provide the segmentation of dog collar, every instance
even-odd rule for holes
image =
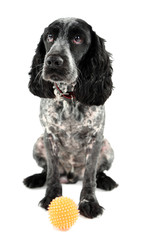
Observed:
[[[74,99],[75,97],[74,92],[69,92],[63,93],[56,83],[55,84],[56,89],[59,91],[61,97],[63,97],[67,99]]]

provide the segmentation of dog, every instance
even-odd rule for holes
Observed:
[[[104,171],[110,169],[112,163],[114,158],[114,152],[109,142],[104,138],[103,133],[105,121],[105,111],[104,104],[111,94],[113,89],[113,84],[111,79],[113,70],[112,67],[111,54],[106,51],[105,46],[105,40],[101,38],[93,31],[91,26],[83,20],[75,18],[63,18],[57,20],[52,23],[44,30],[37,47],[32,63],[30,74],[29,90],[35,95],[41,97],[40,112],[40,119],[41,123],[44,128],[44,134],[40,136],[34,146],[33,155],[38,165],[43,168],[42,172],[28,177],[24,179],[24,183],[27,187],[32,188],[41,187],[46,183],[46,192],[45,196],[40,202],[40,206],[47,209],[49,204],[53,199],[62,195],[62,183],[75,183],[82,178],[83,182],[79,205],[80,214],[89,218],[93,218],[103,213],[103,207],[99,205],[95,192],[96,187],[106,190],[111,190],[118,186],[116,182],[105,174]]]

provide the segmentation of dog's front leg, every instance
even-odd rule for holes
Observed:
[[[98,157],[101,146],[101,141],[94,140],[87,146],[86,153],[86,165],[85,170],[83,183],[83,187],[81,193],[79,206],[80,214],[84,216],[89,218],[93,218],[100,214],[102,214],[103,210],[103,209],[99,204],[95,195],[96,183],[96,170]]]
[[[47,156],[47,187],[45,196],[40,202],[40,206],[46,209],[47,209],[50,202],[55,198],[62,195],[62,187],[60,183],[60,176],[58,168],[58,150],[57,145],[52,135],[51,134],[47,134],[46,130],[45,132],[44,139],[44,143],[46,148]]]

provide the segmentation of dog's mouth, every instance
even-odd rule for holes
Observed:
[[[48,74],[47,77],[47,79],[51,79],[49,80],[55,82],[63,81],[64,79],[64,78],[60,76],[55,74],[50,74],[52,75]]]
[[[66,83],[71,80],[70,79],[71,74],[69,70],[62,68],[64,69],[52,69],[44,68],[42,74],[42,76],[45,81],[58,82],[66,82]]]
[[[42,76],[45,81],[49,81],[48,80],[55,82],[64,81],[66,80],[69,73],[70,72],[65,69],[59,69],[61,70],[57,69],[52,69],[44,68],[43,71]]]

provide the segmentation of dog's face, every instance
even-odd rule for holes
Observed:
[[[45,46],[46,52],[44,59],[44,63],[42,73],[42,77],[45,81],[58,82],[64,82],[68,84],[75,82],[78,76],[78,65],[82,58],[88,50],[91,42],[90,28],[88,24],[82,20],[78,19],[70,18],[68,19],[61,19],[57,20],[49,25],[45,30],[43,34],[43,41]]]
[[[105,48],[105,41],[101,38],[93,31],[91,26],[83,20],[74,18],[67,18],[63,19],[59,19],[50,24],[49,27],[45,28],[44,32],[41,37],[37,47],[36,52],[33,58],[30,74],[29,88],[32,93],[42,98],[55,98],[54,88],[55,82],[63,82],[68,85],[72,85],[74,95],[77,101],[87,105],[102,105],[111,94],[113,86],[111,78],[112,74],[110,55]]]

